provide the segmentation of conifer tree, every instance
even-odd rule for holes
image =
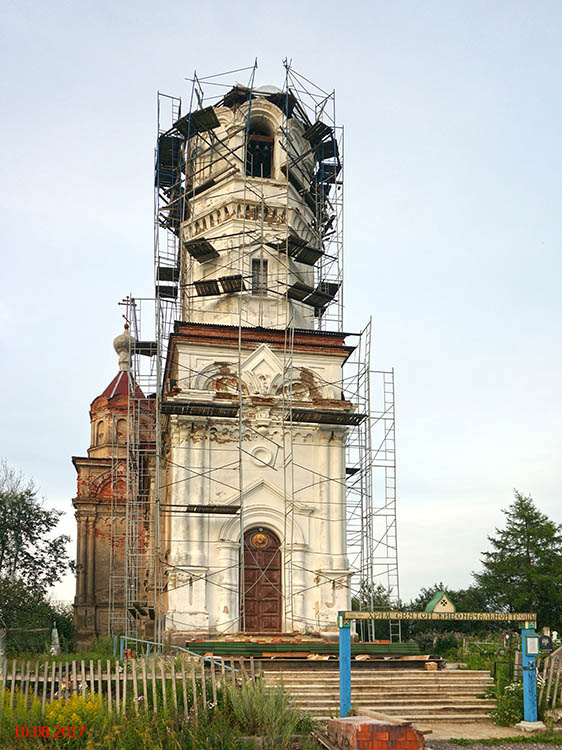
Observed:
[[[538,509],[530,496],[524,496],[515,490],[515,502],[504,512],[506,516],[505,528],[496,530],[495,536],[488,536],[492,550],[482,553],[483,572],[473,574],[479,588],[487,601],[490,610],[510,612],[537,612],[539,624],[559,628],[562,611],[562,527],[552,521]]]

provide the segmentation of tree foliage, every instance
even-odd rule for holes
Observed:
[[[506,517],[505,528],[495,530],[495,534],[488,537],[492,549],[482,553],[482,571],[473,574],[475,584],[465,589],[453,590],[443,584],[435,584],[428,588],[422,588],[417,597],[410,602],[408,609],[422,611],[438,590],[445,590],[458,610],[468,612],[533,612],[537,614],[539,626],[547,625],[559,629],[562,612],[562,528],[538,510],[532,498],[515,491],[515,499],[511,506],[503,511]],[[406,629],[408,635],[416,638],[430,629],[434,634],[452,629],[460,633],[505,629],[505,623],[445,622],[432,622],[430,626],[423,622],[409,623]]]
[[[73,626],[71,613],[68,606],[53,603],[47,597],[48,588],[58,582],[72,565],[66,550],[70,538],[65,535],[53,535],[62,513],[53,509],[45,508],[33,483],[10,469],[5,462],[0,462],[0,627],[7,627],[7,645],[9,653],[21,650],[42,650],[50,641],[52,625],[56,624],[63,644],[71,642]]]
[[[374,584],[363,583],[360,588],[358,595],[352,598],[352,610],[386,609],[391,608],[389,592],[382,584]]]
[[[459,612],[484,612],[489,610],[486,598],[482,591],[476,586],[455,590],[443,583],[435,584],[428,588],[422,588],[419,594],[409,604],[406,609],[413,611],[424,611],[427,605],[438,591],[445,591]],[[439,634],[453,630],[455,632],[461,634],[477,633],[500,628],[502,624],[455,621],[429,621],[418,620],[407,623],[403,630],[403,634],[420,642],[420,636],[430,634],[435,640]],[[423,646],[421,650],[428,650]]]
[[[357,596],[352,597],[352,610],[373,611],[371,610],[391,609],[389,590],[381,584],[369,583],[364,582],[361,586]],[[356,622],[356,631],[361,641],[368,641],[374,638],[376,640],[388,640],[390,637],[390,627],[388,621],[382,620],[369,622],[361,621]]]
[[[474,584],[464,589],[455,590],[442,583],[421,589],[418,595],[401,608],[412,611],[423,611],[437,591],[445,591],[459,612],[532,612],[537,614],[539,626],[547,625],[559,630],[562,619],[562,526],[552,521],[537,508],[532,498],[515,491],[515,501],[505,511],[506,523],[504,528],[495,530],[495,534],[488,537],[492,549],[482,553],[482,571],[473,574]],[[404,620],[402,624],[402,639],[416,639],[423,650],[440,651],[437,647],[445,632],[453,632],[460,636],[468,633],[480,635],[490,631],[505,631],[507,626],[505,622],[493,622]],[[365,586],[352,601],[352,610],[384,609],[390,606],[386,588],[380,585]],[[377,622],[377,637],[388,638],[388,623],[382,622],[380,628]],[[358,629],[361,638],[367,639],[366,629],[359,624]]]
[[[26,586],[44,594],[52,585],[60,580],[71,564],[65,547],[71,538],[66,535],[51,536],[63,512],[45,508],[33,483],[24,479],[2,462],[0,466],[0,577],[20,581]]]
[[[492,550],[483,553],[483,571],[473,574],[478,588],[482,593],[490,610],[510,612],[516,611],[537,613],[539,625],[558,626],[562,612],[562,527],[540,512],[530,496],[524,496],[515,490],[515,502],[505,511],[506,523],[504,529],[496,529],[495,535],[488,537]]]
[[[6,644],[9,655],[22,651],[44,651],[50,646],[52,625],[56,625],[63,648],[70,646],[74,632],[72,610],[72,606],[64,603],[52,602],[40,591],[24,584],[21,580],[14,580],[0,576],[0,627],[4,626],[8,629],[6,639]]]

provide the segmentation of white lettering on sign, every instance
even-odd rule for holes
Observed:
[[[528,622],[532,623],[536,622],[536,613],[489,613],[483,612],[479,613],[469,612],[414,612],[394,611],[381,611],[371,612],[347,611],[343,612],[343,620],[438,620],[443,621],[447,620],[456,621],[509,621]]]

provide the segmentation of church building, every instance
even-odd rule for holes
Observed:
[[[237,84],[207,107],[203,98],[184,116],[173,100],[170,126],[159,128],[156,155],[155,329],[149,340],[138,326],[138,301],[127,300],[127,329],[114,340],[120,371],[91,404],[91,442],[87,457],[72,458],[79,477],[75,505],[78,528],[76,622],[80,640],[111,632],[126,632],[184,642],[191,638],[250,633],[334,633],[338,610],[350,609],[352,580],[363,576],[349,546],[349,481],[357,482],[350,460],[367,417],[345,369],[356,348],[342,327],[341,216],[343,185],[341,136],[319,95],[308,107],[294,85],[258,88]],[[142,367],[154,380],[143,380]]]

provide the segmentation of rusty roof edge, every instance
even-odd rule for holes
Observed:
[[[227,329],[230,330],[237,330],[241,327],[237,325],[193,322],[187,321],[176,321],[174,323],[174,331],[172,335],[178,333],[181,326],[191,326],[213,330]],[[352,332],[312,329],[294,328],[293,333],[316,336],[341,337],[355,336],[357,337],[361,335],[360,333]],[[262,331],[282,333],[287,329],[284,328],[271,328],[256,326],[241,326],[242,331]]]

